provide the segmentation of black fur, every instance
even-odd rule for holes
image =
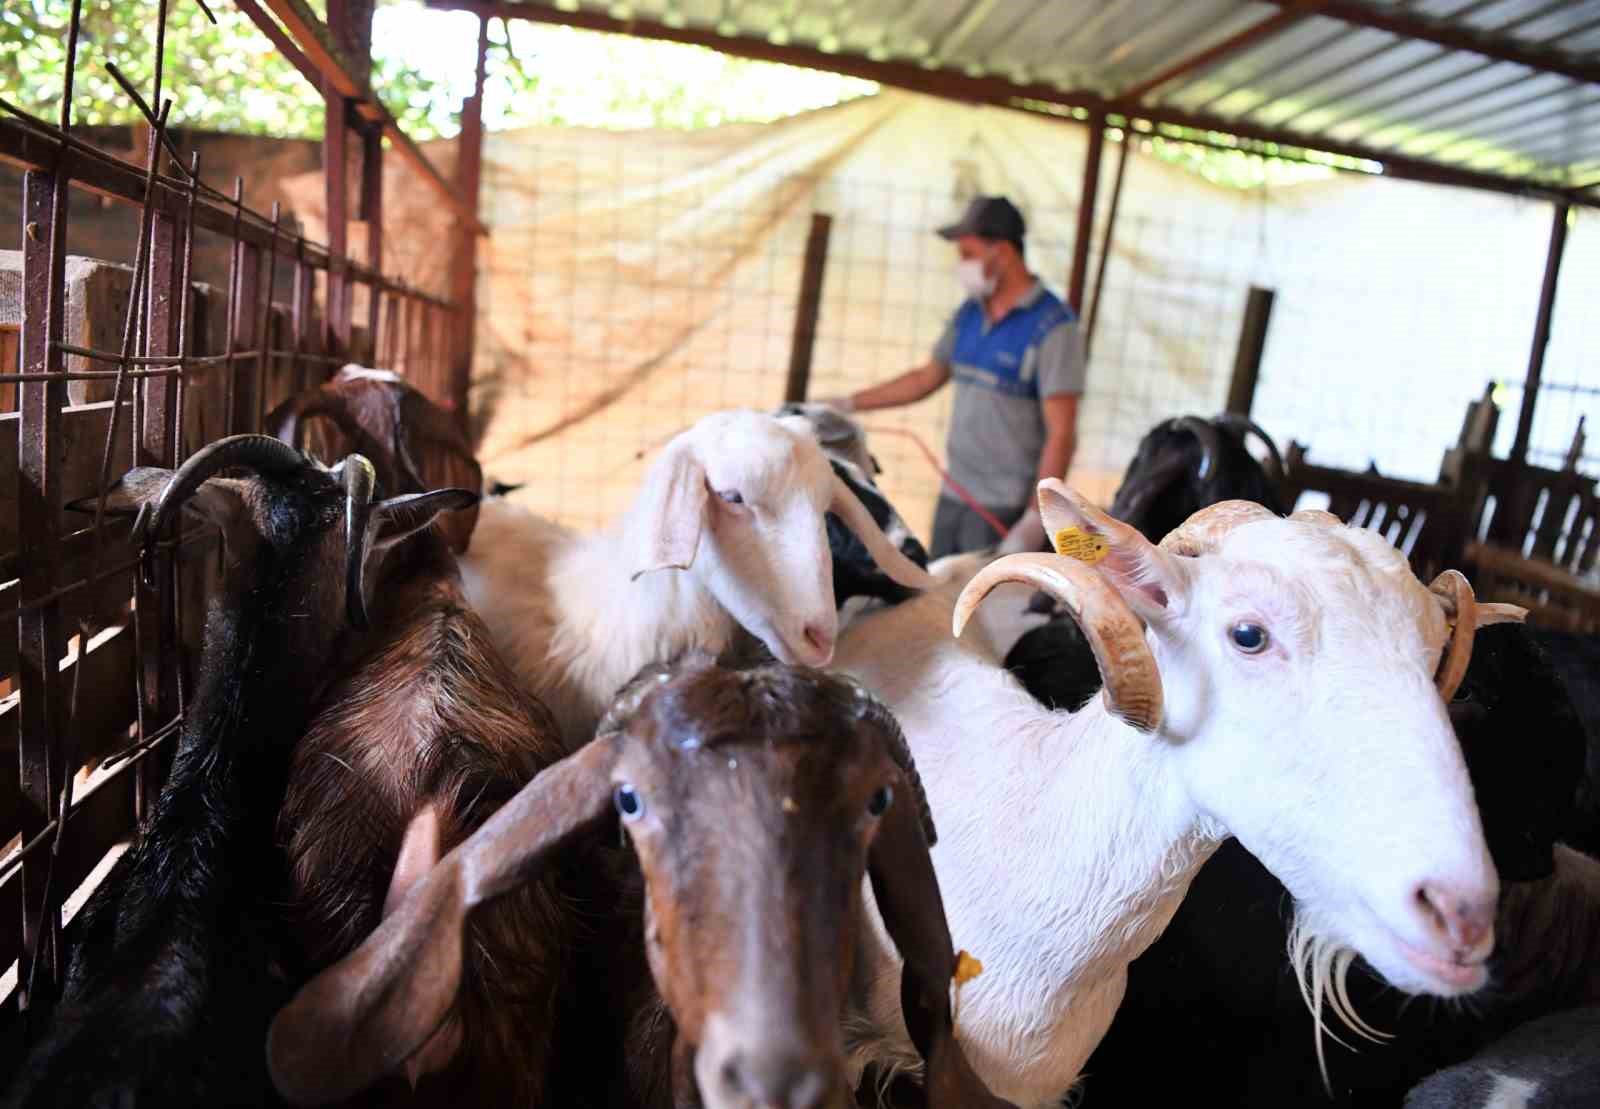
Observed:
[[[867,597],[894,604],[913,596],[916,591],[894,581],[878,567],[860,539],[834,514],[828,513],[825,518],[832,561],[836,606],[841,606],[852,597]],[[829,458],[835,473],[851,488],[889,539],[910,559],[924,569],[928,563],[927,552],[875,485],[853,464]]]

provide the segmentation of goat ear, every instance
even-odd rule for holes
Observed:
[[[869,851],[869,872],[876,906],[903,959],[901,991],[902,1012],[910,1038],[925,1060],[927,1103],[931,1109],[977,1106],[983,1109],[997,1109],[1010,1104],[993,1096],[972,1069],[956,1037],[950,1003],[950,985],[957,961],[912,784],[903,777],[898,794],[885,816]]]
[[[104,513],[117,517],[136,516],[147,506],[153,508],[173,476],[173,471],[156,467],[138,467],[127,472],[106,491]],[[243,506],[242,484],[239,480],[213,477],[204,482],[184,504],[184,511],[195,513],[216,526],[227,528],[239,519]],[[70,511],[92,515],[96,510],[97,496],[87,496],[67,503],[64,507]]]
[[[833,495],[827,510],[839,517],[863,544],[880,570],[896,583],[912,589],[929,589],[935,584],[933,578],[889,541],[858,496],[834,470],[831,474]]]
[[[440,513],[470,508],[479,504],[480,494],[466,489],[451,488],[422,493],[407,494],[387,499],[374,505],[372,509],[373,525],[376,529],[372,544],[372,550],[383,551],[429,526]]]
[[[466,840],[426,872],[355,951],[310,980],[274,1018],[267,1038],[268,1069],[279,1093],[294,1105],[324,1104],[349,1098],[434,1045],[433,1039],[446,1025],[460,984],[466,916],[472,909],[529,881],[567,838],[602,819],[610,807],[610,776],[619,737],[598,738],[538,775]],[[410,841],[428,834],[414,825],[401,857],[427,852]]]
[[[633,543],[631,581],[644,574],[664,569],[688,569],[693,563],[707,514],[708,494],[704,468],[686,444],[671,446],[650,471],[634,510],[636,518],[630,521],[630,535]]]
[[[1137,616],[1148,624],[1161,622],[1178,603],[1185,589],[1186,577],[1178,559],[1159,548],[1134,528],[1102,512],[1057,479],[1047,478],[1038,484],[1038,502],[1048,538],[1057,554],[1090,563],[1109,581]]]

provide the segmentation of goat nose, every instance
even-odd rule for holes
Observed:
[[[806,642],[820,656],[824,663],[831,659],[834,641],[833,632],[822,624],[814,623],[807,623],[803,630],[803,635]]]
[[[1416,895],[1423,918],[1433,935],[1453,947],[1459,955],[1477,954],[1492,938],[1496,909],[1496,899],[1436,882],[1425,882],[1419,888]]]
[[[828,1070],[802,1055],[783,1053],[754,1053],[736,1056],[723,1064],[721,1076],[731,1092],[746,1099],[760,1109],[817,1109],[823,1104],[829,1088]]]

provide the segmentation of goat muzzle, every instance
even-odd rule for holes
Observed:
[[[959,596],[953,616],[953,632],[958,638],[975,609],[994,588],[1005,583],[1023,583],[1046,592],[1066,605],[1088,641],[1104,682],[1103,694],[1108,710],[1141,732],[1155,731],[1163,715],[1162,686],[1158,667],[1144,635],[1144,627],[1109,581],[1092,567],[1076,559],[1055,554],[1019,553],[993,561],[970,580]]]

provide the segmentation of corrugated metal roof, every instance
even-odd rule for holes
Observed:
[[[524,0],[497,4],[497,11],[537,9],[545,20],[589,16],[713,32],[726,38],[808,48],[832,57],[1016,85],[1019,97],[1045,91],[1060,103],[1096,99],[1112,109],[1315,148],[1407,158],[1561,188],[1600,183],[1600,0],[1020,0]],[[1271,29],[1193,69],[1145,91],[1144,83],[1270,19]]]

